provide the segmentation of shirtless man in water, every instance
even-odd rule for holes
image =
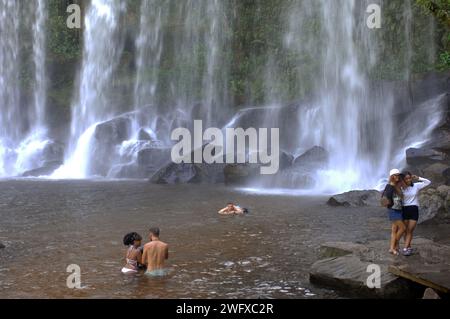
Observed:
[[[244,214],[244,210],[238,206],[234,205],[233,203],[229,203],[226,207],[219,211],[218,214],[223,215],[242,215]]]
[[[150,242],[145,245],[142,258],[143,265],[147,265],[147,270],[146,274],[150,276],[157,276],[155,277],[164,276],[166,272],[164,268],[165,261],[169,258],[168,245],[159,239],[160,233],[159,228],[151,228],[149,236]]]

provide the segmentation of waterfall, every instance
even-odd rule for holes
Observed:
[[[337,192],[375,187],[393,165],[400,165],[399,158],[404,158],[405,149],[429,136],[430,129],[425,130],[428,134],[423,134],[405,126],[400,129],[397,125],[398,119],[393,115],[396,110],[394,90],[375,88],[367,77],[380,62],[383,43],[378,39],[377,30],[366,28],[364,11],[371,1],[340,0],[331,1],[323,0],[304,0],[294,2],[287,13],[284,49],[296,56],[309,57],[314,63],[319,61],[318,71],[311,80],[312,84],[313,98],[300,106],[296,127],[292,130],[294,142],[288,151],[297,156],[315,146],[323,147],[330,155],[328,165],[314,172],[315,192]],[[410,79],[413,55],[412,22],[413,17],[411,1],[405,1],[404,6],[404,34],[406,46],[403,71],[405,81]],[[265,88],[268,93],[265,99],[270,106],[279,105],[281,101],[286,100],[285,94],[276,88],[280,74],[276,65],[270,57],[266,69]],[[435,128],[440,115],[436,101],[432,99],[429,111],[433,113],[423,118],[425,128]],[[301,87],[304,76],[310,66],[303,63],[297,66],[297,82]],[[291,172],[289,178],[285,177],[276,179],[277,187],[290,187],[295,172]],[[269,111],[270,116],[265,120],[266,126],[274,126],[274,111]],[[321,21],[318,28],[311,28],[312,21]],[[429,53],[430,58],[435,53],[431,49]],[[278,119],[277,125],[282,125],[282,119]],[[383,1],[376,1],[381,6],[385,5]],[[300,174],[298,179],[305,179],[304,175]],[[432,35],[430,47],[434,44]]]
[[[1,109],[0,118],[0,176],[14,176],[44,164],[43,151],[50,143],[46,135],[46,126],[45,122],[47,91],[46,58],[46,33],[47,5],[46,0],[41,0],[30,2],[20,2],[12,0],[0,0],[0,105]],[[27,98],[20,77],[22,64],[29,60],[34,67],[32,77],[32,98]],[[23,53],[24,47],[22,40],[28,32],[33,40],[31,57]]]
[[[33,36],[34,40],[33,47],[33,59],[35,70],[34,106],[34,115],[35,119],[33,125],[33,131],[40,131],[45,129],[46,103],[47,86],[46,65],[46,37],[45,26],[47,18],[47,7],[46,0],[37,0],[36,17],[33,27]]]
[[[0,89],[0,104],[1,108],[0,117],[0,156],[0,175],[4,176],[11,170],[8,157],[13,156],[13,150],[16,143],[20,140],[22,128],[19,83],[20,49],[19,34],[15,31],[19,29],[20,21],[20,11],[19,2],[12,0],[1,0],[0,3]]]
[[[202,119],[207,126],[222,126],[231,114],[228,104],[228,74],[229,66],[226,60],[221,59],[230,39],[230,25],[226,15],[227,5],[222,1],[199,0],[175,1],[150,0],[142,2],[140,9],[139,33],[136,37],[136,73],[134,103],[136,113],[133,117],[131,140],[124,141],[111,160],[108,176],[114,177],[124,165],[128,167],[137,161],[138,154],[147,150],[166,148],[171,146],[170,134],[175,127],[190,126],[195,119]],[[139,132],[146,132],[157,143],[139,140]],[[171,36],[167,36],[168,29],[172,32]],[[165,69],[170,65],[170,71]]]
[[[92,150],[91,146],[96,124],[109,119],[118,113],[114,99],[114,81],[120,61],[123,49],[123,38],[120,28],[121,15],[126,9],[126,5],[122,1],[108,0],[93,0],[88,9],[85,19],[83,59],[79,83],[72,109],[71,135],[68,155],[65,164],[53,174],[52,178],[87,178],[90,174],[89,162]]]
[[[227,45],[230,36],[229,31],[230,26],[226,16],[227,5],[222,1],[214,0],[210,1],[204,0],[189,0],[181,2],[176,2],[176,9],[169,13],[167,12],[167,4],[161,9],[165,19],[169,17],[171,21],[170,28],[176,29],[173,41],[165,43],[165,54],[171,57],[164,61],[171,63],[175,66],[174,73],[164,79],[165,83],[170,89],[156,102],[160,104],[158,115],[165,117],[170,122],[190,121],[200,118],[212,126],[226,120],[227,114],[228,91],[227,84],[229,66],[226,61],[220,59],[222,52],[229,49]],[[158,50],[147,56],[146,64],[138,63],[139,70],[145,70],[154,65],[162,63]],[[154,37],[148,31],[139,37],[146,48],[153,42]],[[148,16],[149,11],[141,11],[142,15]],[[164,131],[164,135],[168,136],[170,132]]]
[[[166,154],[173,144],[169,136],[176,127],[192,128],[193,120],[202,120],[204,128],[248,124],[254,127],[280,127],[283,131],[281,144],[284,152],[297,156],[318,145],[329,153],[328,164],[312,172],[316,192],[335,192],[357,188],[371,188],[395,165],[400,165],[406,147],[423,143],[433,129],[423,129],[419,134],[402,122],[400,134],[398,117],[427,105],[431,115],[423,116],[424,128],[434,128],[440,120],[439,104],[443,102],[435,96],[427,102],[413,100],[412,95],[378,80],[384,76],[376,70],[383,64],[389,70],[395,66],[396,79],[411,92],[411,82],[421,65],[434,62],[438,51],[434,20],[421,25],[427,35],[425,48],[417,53],[416,9],[412,0],[396,3],[401,9],[396,35],[400,43],[397,51],[389,51],[392,39],[382,37],[389,33],[366,27],[367,7],[374,3],[384,8],[392,4],[386,0],[314,0],[282,1],[273,13],[276,19],[267,19],[268,8],[263,1],[241,4],[247,12],[241,16],[236,2],[216,0],[146,0],[138,1],[90,0],[84,11],[83,46],[79,73],[72,75],[75,85],[71,102],[70,135],[64,155],[64,165],[54,172],[53,178],[126,177],[148,177],[167,162]],[[47,136],[57,130],[47,124],[49,102],[49,87],[47,26],[51,2],[40,0],[27,2],[0,0],[0,176],[18,176],[29,171],[57,165],[61,160],[54,157],[54,142]],[[276,180],[276,187],[296,187],[296,173],[293,168]],[[241,43],[240,32],[250,32],[254,28],[255,34],[248,37],[252,43]],[[266,19],[278,27],[268,31],[260,26]],[[256,72],[248,69],[246,64],[255,65]],[[386,52],[393,52],[392,57],[386,56]]]

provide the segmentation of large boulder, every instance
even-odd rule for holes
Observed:
[[[369,276],[368,267],[374,263],[363,261],[356,256],[352,255],[325,259],[314,263],[310,271],[310,279],[311,283],[322,286],[326,286],[345,291],[350,295],[361,298],[380,298],[393,299],[412,298],[417,296],[411,288],[412,284],[405,280],[392,275],[388,270],[388,265],[384,264],[379,265],[381,269],[381,289],[374,288],[372,289],[368,287],[367,282]]]
[[[92,151],[90,161],[90,175],[108,176],[112,166],[119,161],[117,151],[117,147],[130,138],[131,133],[132,121],[128,116],[121,116],[100,124],[95,128],[94,137],[92,145]]]
[[[62,164],[61,162],[55,162],[53,163],[47,163],[46,166],[27,171],[22,174],[22,177],[38,177],[49,176],[53,174]]]
[[[54,171],[62,165],[64,160],[64,144],[54,141],[47,141],[42,148],[37,150],[32,154],[28,157],[22,168],[25,170],[21,175],[23,177],[38,177],[51,175]]]
[[[424,177],[430,179],[428,180],[432,181],[433,185],[438,185],[445,184],[447,181],[446,173],[450,168],[448,165],[441,163],[436,163],[426,167],[422,170],[423,174]]]
[[[353,191],[333,196],[328,200],[327,205],[337,207],[339,206],[350,207],[363,207],[365,206],[376,207],[380,206],[380,201],[381,195],[379,191],[375,190],[367,190],[365,191]]]
[[[411,281],[400,278],[392,272],[391,265],[402,268],[406,265],[420,266],[422,271],[438,272],[442,269],[448,269],[450,258],[450,246],[442,245],[421,237],[416,237],[414,243],[417,253],[407,259],[395,257],[387,252],[388,240],[381,240],[369,241],[365,243],[337,242],[331,242],[323,244],[318,251],[320,260],[313,264],[310,271],[310,280],[314,284],[340,290],[353,297],[378,298],[421,298],[425,288]],[[370,289],[367,284],[374,270],[368,267],[374,265],[379,266],[381,271],[381,289]],[[430,265],[428,271],[423,265]]]
[[[282,151],[280,152],[279,163],[279,168],[280,170],[284,170],[290,168],[292,165],[294,160],[294,156],[284,151]]]
[[[138,140],[143,141],[152,141],[154,140],[150,134],[145,130],[141,128],[138,133]]]
[[[295,159],[293,165],[297,167],[308,167],[319,168],[323,167],[327,165],[329,161],[329,153],[323,147],[315,146],[300,156]]]
[[[123,116],[124,117],[119,117],[106,122],[102,123],[97,126],[95,130],[94,137],[97,143],[108,145],[116,145],[120,144],[124,141],[129,139],[131,132],[132,122],[129,117]]]
[[[62,165],[64,161],[64,155],[65,149],[64,144],[55,141],[51,141],[47,143],[42,152],[42,161],[43,165],[41,166],[49,166],[54,165],[58,162],[61,166]]]
[[[442,162],[447,160],[447,156],[445,153],[432,149],[423,149],[411,148],[406,151],[406,159],[408,164],[416,166],[427,164],[432,164]]]
[[[242,186],[250,184],[250,183],[260,176],[260,165],[256,164],[229,164],[224,167],[224,172],[223,170],[225,184],[230,185],[238,185]]]
[[[145,148],[137,153],[137,165],[142,168],[145,173],[145,177],[149,177],[159,169],[171,161],[171,148]]]
[[[437,223],[450,222],[450,186],[443,185],[437,188],[433,188],[427,189],[421,192],[420,197],[420,218],[419,223],[423,223],[426,222],[432,224]]]
[[[150,182],[157,184],[184,184],[221,183],[224,181],[223,174],[223,164],[214,164],[210,165],[202,164],[192,164],[184,163],[180,164],[170,163],[159,170],[151,177]]]

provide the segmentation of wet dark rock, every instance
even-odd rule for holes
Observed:
[[[151,136],[148,132],[143,129],[140,129],[138,133],[138,140],[143,141],[153,141],[152,137]]]
[[[137,164],[146,170],[155,171],[165,165],[171,161],[171,148],[147,148],[138,152],[137,157]]]
[[[55,162],[53,163],[46,163],[46,166],[27,171],[22,174],[22,177],[36,177],[49,176],[53,174],[62,164],[62,162]]]
[[[315,146],[300,156],[295,159],[293,165],[297,167],[315,167],[319,168],[324,166],[328,164],[329,158],[329,153],[324,148],[317,146]]]
[[[42,158],[43,166],[51,166],[56,163],[60,163],[61,166],[64,161],[64,154],[65,148],[64,144],[58,142],[52,141],[51,140],[44,148],[42,154]]]
[[[151,177],[150,182],[158,184],[191,184],[214,183],[223,183],[223,164],[214,164],[210,165],[202,164],[192,164],[184,163],[180,164],[170,163],[159,170]]]
[[[223,171],[225,182],[225,184],[230,185],[246,185],[252,182],[255,178],[259,177],[260,173],[260,165],[256,164],[229,164],[224,167]]]
[[[6,248],[5,245],[4,246],[1,242],[0,245],[0,249],[5,249]]]
[[[126,117],[119,117],[100,124],[96,127],[94,135],[96,142],[105,145],[118,145],[124,141],[129,139],[131,130],[132,122],[130,118]]]
[[[380,206],[381,193],[375,190],[369,190],[365,191],[353,191],[333,196],[329,199],[327,203],[329,206],[333,206],[338,207],[338,206],[351,207],[362,207],[367,206],[376,207]]]
[[[92,175],[107,176],[110,171],[112,163],[117,162],[118,158],[115,157],[116,151],[116,147],[130,138],[132,122],[130,118],[126,116],[121,116],[100,124],[96,128],[94,134],[94,139],[92,145],[92,150],[90,161],[89,174]]]
[[[279,165],[279,169],[282,170],[286,169],[292,166],[294,160],[294,156],[286,152],[282,151],[280,152]]]
[[[446,154],[432,149],[421,149],[411,148],[406,151],[406,157],[408,165],[415,165],[432,164],[445,161],[447,158]]]

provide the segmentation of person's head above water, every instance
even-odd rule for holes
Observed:
[[[123,242],[125,246],[129,246],[134,245],[135,247],[139,247],[141,244],[142,238],[138,233],[134,232],[130,233],[129,233],[124,237]]]
[[[160,229],[156,227],[153,227],[149,229],[149,236],[150,240],[159,239],[160,233]]]

